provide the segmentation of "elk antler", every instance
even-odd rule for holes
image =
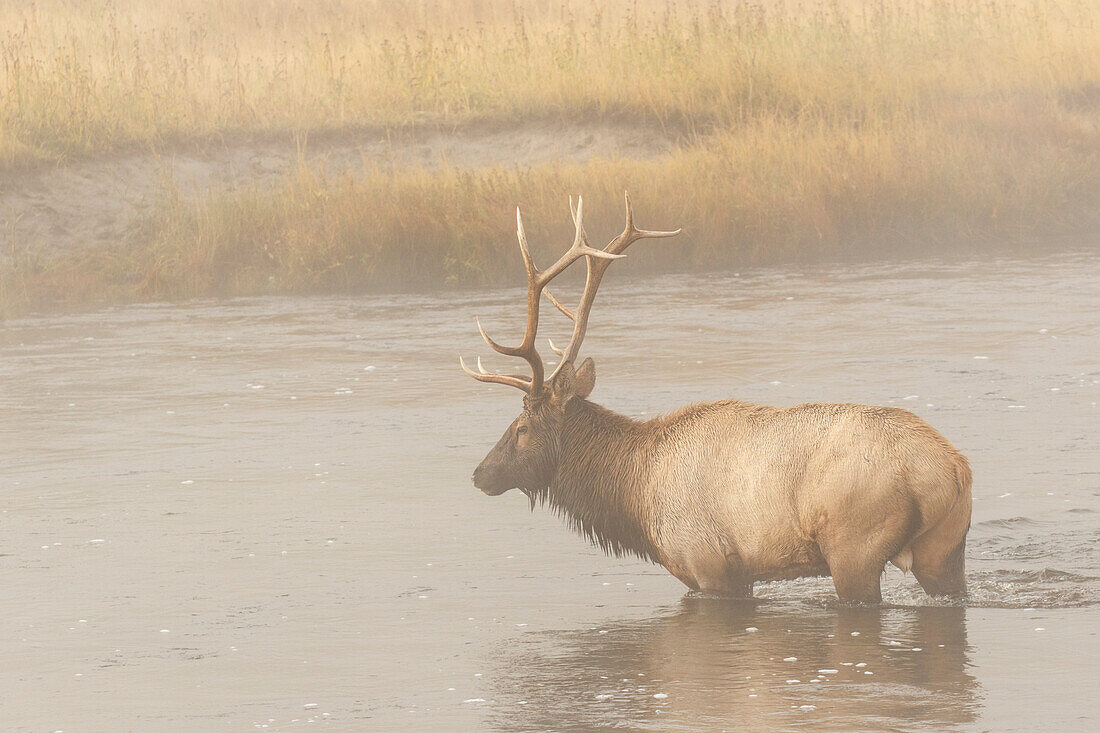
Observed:
[[[560,357],[560,361],[548,381],[552,381],[565,363],[574,362],[579,352],[586,330],[590,313],[599,285],[610,263],[609,258],[598,259],[590,256],[587,260],[587,270],[585,286],[579,304],[575,310],[568,308],[562,304],[547,290],[546,295],[561,312],[573,321],[574,327],[569,344],[563,349],[557,349],[550,345]],[[644,238],[664,238],[678,235],[683,230],[667,231],[652,231],[639,229],[634,226],[631,201],[628,192],[625,196],[626,221],[623,232],[608,243],[602,252],[623,258],[622,252],[635,242]],[[573,216],[579,231],[580,209],[579,204]]]
[[[590,247],[582,224],[583,202],[579,196],[575,210],[570,197],[570,207],[575,227],[575,237],[572,245],[560,259],[547,269],[539,270],[533,263],[523,226],[521,214],[517,206],[517,236],[528,280],[527,315],[524,338],[519,346],[511,347],[500,345],[488,336],[478,320],[478,329],[486,343],[498,353],[522,358],[529,363],[532,373],[530,380],[520,375],[490,373],[485,371],[478,361],[478,372],[468,368],[460,356],[460,364],[465,372],[479,381],[504,384],[524,390],[533,399],[539,399],[544,393],[544,368],[542,360],[535,347],[538,324],[540,299],[547,284],[579,258],[587,256],[589,262],[596,261],[606,262],[626,256],[616,251],[600,250]],[[588,270],[591,277],[591,263]]]

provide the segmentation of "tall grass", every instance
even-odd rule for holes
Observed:
[[[196,202],[169,190],[128,246],[54,255],[20,254],[9,277],[0,278],[0,307],[12,312],[51,305],[239,294],[343,292],[516,283],[521,276],[515,242],[513,206],[521,204],[537,261],[545,263],[562,251],[573,236],[565,200],[568,192],[584,192],[587,228],[593,242],[606,242],[622,225],[622,190],[630,189],[640,226],[686,229],[679,239],[636,247],[626,265],[644,270],[705,269],[898,252],[925,253],[1035,234],[1079,233],[1083,220],[1097,224],[1096,138],[1067,145],[1062,129],[1041,135],[1022,121],[1010,126],[1001,121],[985,127],[899,123],[843,129],[774,121],[747,126],[661,159],[641,161],[604,159],[523,169],[397,171],[381,169],[333,178],[303,165],[276,188],[209,194]],[[1067,160],[1091,161],[1092,173],[1064,167]]]
[[[1095,225],[1100,194],[1100,4],[1093,0],[1017,0],[965,3],[927,0],[696,4],[655,0],[613,3],[460,1],[411,4],[250,0],[234,3],[135,0],[92,6],[53,0],[32,7],[0,9],[0,90],[0,160],[11,166],[138,145],[161,146],[208,135],[267,135],[285,131],[546,118],[643,120],[666,128],[680,143],[671,155],[648,161],[605,159],[518,169],[370,171],[337,179],[303,166],[276,187],[189,199],[169,189],[128,243],[76,253],[16,252],[0,270],[0,308],[10,313],[51,304],[240,293],[307,292],[502,282],[515,275],[511,208],[523,204],[532,239],[556,250],[570,237],[565,195],[584,192],[593,239],[621,225],[621,190],[630,189],[643,224],[686,227],[684,237],[631,254],[638,267],[703,267],[837,256],[1072,231]]]
[[[814,0],[762,4],[718,0],[705,4],[676,0],[619,0],[610,2],[466,0],[396,3],[385,0],[239,0],[230,3],[211,0],[43,0],[0,7],[0,161],[9,165],[138,145],[163,145],[199,136],[309,130],[549,116],[646,118],[692,134],[726,128],[765,116],[874,121],[990,102],[1095,93],[1100,80],[1100,4],[1093,0],[902,0],[898,1]]]

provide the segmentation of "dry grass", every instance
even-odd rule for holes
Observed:
[[[1017,0],[961,3],[909,0],[893,3],[838,0],[768,5],[645,0],[601,3],[467,0],[395,3],[384,0],[236,0],[117,0],[103,3],[80,0],[40,0],[36,4],[11,3],[0,10],[0,159],[9,163],[108,150],[119,146],[160,145],[203,135],[342,128],[353,125],[397,125],[554,115],[646,117],[690,131],[726,128],[765,116],[876,121],[925,113],[945,105],[1095,90],[1100,80],[1100,6],[1093,0]]]
[[[527,170],[370,171],[353,179],[327,180],[321,171],[299,170],[276,189],[189,201],[168,190],[156,212],[126,246],[57,258],[21,252],[0,281],[0,300],[10,312],[56,300],[119,299],[481,283],[512,275],[511,206],[523,203],[536,238],[563,244],[568,236],[563,197],[583,190],[595,234],[618,226],[620,190],[632,190],[640,216],[656,225],[686,225],[682,264],[745,263],[882,251],[901,242],[955,241],[1079,229],[1100,188],[1100,4],[1092,0],[1020,0],[980,3],[816,1],[759,6],[721,1],[708,5],[642,0],[599,11],[593,3],[424,2],[410,6],[385,2],[248,0],[236,3],[132,0],[104,6],[54,0],[25,9],[1,9],[0,165],[21,165],[131,146],[162,146],[208,135],[266,135],[272,132],[543,118],[646,120],[675,132],[683,147],[666,158],[642,162],[602,160]]]
[[[401,171],[372,170],[363,175],[332,179],[303,166],[276,189],[209,195],[195,202],[170,191],[129,247],[92,249],[77,258],[21,254],[13,276],[3,280],[0,302],[13,311],[52,305],[220,295],[335,292],[516,283],[521,274],[515,249],[513,206],[522,205],[536,257],[544,263],[567,245],[572,235],[565,199],[567,192],[584,191],[587,227],[594,241],[610,238],[622,224],[621,190],[631,190],[641,225],[656,228],[686,227],[681,239],[637,248],[628,260],[641,269],[710,268],[873,254],[891,251],[927,253],[969,243],[1073,232],[1081,222],[1072,216],[1087,198],[1096,203],[1096,181],[1064,170],[1067,154],[1095,161],[1094,140],[1080,139],[1075,153],[1065,144],[1071,130],[1050,130],[1042,137],[1028,127],[1028,144],[1020,144],[1020,126],[937,128],[894,123],[887,129],[838,130],[768,122],[716,137],[708,145],[651,161],[603,160],[520,169]]]

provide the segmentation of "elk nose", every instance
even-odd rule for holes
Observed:
[[[485,476],[485,472],[482,466],[479,465],[473,473],[471,478],[475,487],[481,489],[483,486]]]

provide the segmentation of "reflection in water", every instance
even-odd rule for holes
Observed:
[[[643,419],[697,400],[733,397],[780,406],[818,399],[902,406],[927,419],[969,455],[975,474],[974,522],[967,543],[968,607],[937,608],[911,578],[887,572],[884,611],[839,610],[830,578],[759,584],[755,607],[689,597],[663,569],[595,554],[548,513],[528,514],[522,496],[488,500],[469,485],[470,472],[515,414],[517,398],[487,390],[460,372],[456,355],[484,349],[472,321],[512,334],[518,292],[249,300],[128,307],[81,315],[32,318],[0,326],[0,657],[0,717],[2,730],[189,730],[298,729],[312,710],[343,731],[589,730],[602,724],[658,730],[1094,730],[1100,715],[1095,688],[1100,622],[1099,366],[1100,256],[1094,253],[1052,258],[825,268],[642,280],[623,270],[605,285],[588,341],[599,372],[596,402]],[[568,338],[568,319],[547,316],[548,336]]]
[[[745,603],[689,595],[667,614],[590,629],[533,634],[499,655],[501,689],[495,691],[501,712],[489,722],[499,730],[586,730],[601,726],[661,729],[749,730],[803,728],[817,730],[911,729],[917,720],[922,730],[949,730],[976,719],[980,686],[970,674],[964,607],[907,607],[811,609],[799,604]]]

